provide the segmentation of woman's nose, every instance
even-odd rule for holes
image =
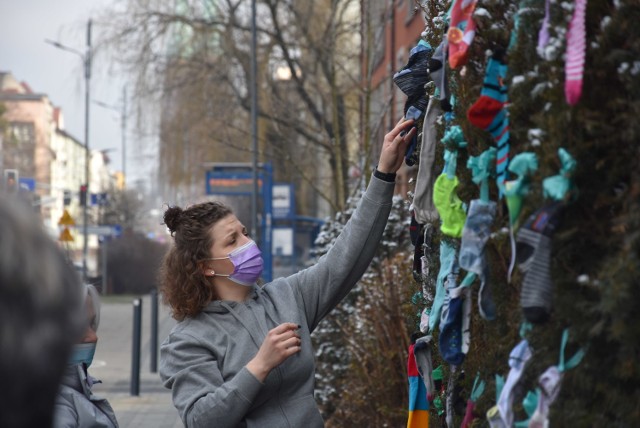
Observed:
[[[88,327],[83,338],[82,343],[92,343],[97,342],[98,338],[96,333],[93,328],[89,327]]]

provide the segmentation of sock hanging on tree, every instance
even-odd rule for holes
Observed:
[[[407,362],[407,370],[409,386],[409,412],[407,424],[407,428],[416,428],[428,426],[429,422],[429,407],[427,399],[427,392],[423,381],[417,368],[414,351],[415,344],[409,346],[409,354]]]
[[[509,358],[509,362],[510,370],[505,384],[501,391],[497,406],[503,424],[507,427],[512,427],[514,418],[513,409],[512,409],[514,390],[522,375],[525,367],[532,354],[531,350],[526,340],[522,340],[511,352]]]
[[[525,319],[532,323],[544,323],[549,317],[552,309],[553,293],[553,283],[550,270],[552,243],[552,237],[559,224],[561,210],[563,206],[561,202],[554,202],[545,206],[530,216],[520,229],[516,238],[516,252],[520,270],[524,273],[524,278],[521,291],[521,305]]]
[[[575,353],[566,363],[564,354],[569,334],[568,329],[564,329],[562,337],[560,351],[560,358],[558,366],[550,366],[539,378],[539,382],[541,389],[541,393],[535,410],[529,422],[528,428],[543,428],[549,426],[548,419],[548,415],[550,407],[556,399],[559,393],[564,372],[577,366],[581,361],[585,354],[585,350],[582,348]]]
[[[440,244],[440,268],[436,282],[436,290],[434,300],[429,315],[429,327],[428,331],[433,332],[440,322],[441,314],[447,292],[444,284],[446,279],[453,270],[457,270],[457,248],[451,244],[448,239],[441,239]]]
[[[467,428],[471,426],[473,421],[476,417],[474,413],[476,403],[480,396],[483,394],[485,386],[485,382],[480,380],[479,372],[474,381],[471,394],[469,399],[467,402],[466,412],[461,425],[461,428]]]
[[[450,101],[450,92],[448,86],[448,81],[446,73],[446,58],[448,50],[448,42],[447,44],[446,36],[436,49],[429,61],[429,72],[432,79],[436,86],[436,91],[440,104],[441,109],[446,112],[452,112],[452,107]]]
[[[496,51],[487,64],[486,72],[480,97],[468,110],[467,117],[470,123],[490,133],[497,148],[496,163],[497,183],[501,198],[504,192],[504,186],[509,158],[509,120],[505,106],[508,100],[507,87],[505,83],[507,67],[502,61],[502,52]]]
[[[428,401],[432,401],[435,396],[436,392],[433,376],[433,369],[431,351],[432,337],[431,335],[427,335],[416,340],[414,350],[414,354],[417,368],[426,388],[426,392]]]
[[[447,32],[447,38],[449,46],[449,63],[451,68],[454,69],[466,64],[468,57],[468,49],[475,35],[476,25],[472,18],[472,15],[478,0],[456,0],[451,10],[451,21],[449,29]]]
[[[565,67],[565,96],[569,105],[576,105],[581,96],[583,75],[585,58],[586,40],[585,20],[587,0],[576,0],[574,13],[569,25],[569,29],[567,35],[567,47]]]

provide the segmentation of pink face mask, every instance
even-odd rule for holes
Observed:
[[[226,257],[212,258],[206,260],[220,260],[229,259],[232,263],[234,267],[234,272],[228,275],[222,274],[213,274],[217,276],[227,277],[238,284],[246,286],[250,286],[254,285],[261,275],[263,270],[263,260],[261,256],[261,252],[254,241],[249,241],[248,243],[238,248],[232,252]]]

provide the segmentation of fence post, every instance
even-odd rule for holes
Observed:
[[[156,288],[154,287],[151,291],[150,295],[151,299],[151,308],[150,312],[151,316],[151,326],[150,349],[150,370],[153,374],[157,372],[158,346],[158,293]]]
[[[140,359],[142,312],[142,299],[138,298],[133,301],[133,330],[132,353],[131,378],[130,389],[130,395],[135,396],[139,396],[140,372]]]

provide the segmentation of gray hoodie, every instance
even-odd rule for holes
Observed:
[[[310,334],[322,319],[342,300],[361,277],[370,263],[383,233],[390,210],[394,184],[373,177],[355,212],[328,253],[313,266],[286,278],[280,278],[261,287],[254,287],[251,296],[245,302],[213,301],[196,316],[179,322],[160,347],[160,375],[166,387],[172,389],[173,401],[186,427],[322,427],[324,424],[314,399],[314,354],[311,343]],[[257,353],[269,330],[284,322],[302,325],[298,332],[302,340],[302,350],[271,371],[262,384],[244,367]]]
[[[73,366],[68,366],[63,376],[60,390],[56,399],[54,413],[54,428],[119,428],[114,411],[107,400],[94,395],[91,390],[92,386],[100,381],[86,374],[86,370],[81,363]]]

